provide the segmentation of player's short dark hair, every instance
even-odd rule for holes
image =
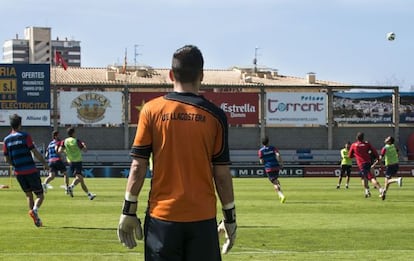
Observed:
[[[59,132],[57,131],[52,131],[52,138],[56,138],[58,136]]]
[[[75,128],[73,127],[69,127],[67,130],[67,135],[71,137],[72,137],[75,132]]]
[[[364,141],[364,133],[362,132],[358,132],[356,138],[358,141]]]
[[[172,71],[174,75],[175,80],[179,82],[186,83],[191,83],[197,81],[203,71],[204,61],[201,51],[196,46],[192,45],[185,45],[174,52],[172,60]]]
[[[269,138],[266,136],[262,138],[262,145],[267,146],[269,143]]]
[[[394,137],[390,136],[389,135],[386,139],[386,142],[387,140],[390,144],[394,144],[395,140]]]
[[[18,129],[21,125],[22,121],[22,117],[17,114],[14,114],[10,116],[10,125],[14,130]]]

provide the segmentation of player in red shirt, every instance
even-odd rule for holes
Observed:
[[[364,133],[358,131],[356,138],[357,140],[353,143],[351,145],[349,152],[349,158],[355,158],[358,166],[361,178],[362,184],[365,189],[365,198],[372,196],[369,190],[368,181],[369,181],[378,189],[380,193],[380,197],[384,200],[385,199],[385,195],[384,191],[379,183],[376,179],[375,175],[371,171],[371,167],[372,159],[377,160],[379,156],[377,151],[369,142],[364,140]]]

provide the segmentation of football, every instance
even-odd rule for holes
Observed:
[[[393,32],[388,32],[386,36],[387,40],[391,41],[395,40],[395,33]]]

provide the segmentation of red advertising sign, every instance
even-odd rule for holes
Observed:
[[[202,94],[204,97],[212,102],[222,109],[226,113],[229,125],[250,124],[258,124],[259,114],[259,95],[256,93],[221,93],[207,92]],[[130,124],[137,124],[140,110],[145,103],[154,98],[167,94],[164,92],[141,92],[137,93],[130,93]]]
[[[226,113],[229,125],[250,124],[258,124],[259,118],[259,93],[219,93],[209,92],[202,94],[207,98],[219,107]]]

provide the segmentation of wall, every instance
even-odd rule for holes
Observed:
[[[266,135],[268,135],[272,144],[275,144],[279,149],[290,150],[295,150],[301,148],[307,148],[317,150],[324,150],[328,149],[327,138],[327,128],[323,127],[317,128],[298,128],[278,127],[276,128],[266,128]],[[100,127],[76,127],[76,136],[85,141],[91,150],[118,150],[129,149],[133,141],[136,129],[136,127],[129,127],[128,144],[124,144],[124,127],[112,127],[108,128]],[[391,127],[338,127],[333,129],[333,149],[341,149],[346,141],[354,141],[357,132],[361,131],[365,133],[366,140],[370,141],[378,150],[382,147],[384,138],[389,135],[393,135],[394,129]],[[231,150],[256,150],[260,145],[260,129],[257,127],[229,127],[229,145]],[[53,129],[50,127],[23,127],[23,130],[28,132],[32,135],[34,142],[40,146],[48,144],[51,138],[51,133]],[[404,127],[400,127],[400,144],[405,146],[409,135],[414,132],[414,128]],[[3,139],[10,131],[10,127],[0,127],[0,138]],[[59,131],[62,138],[66,136],[66,128],[61,127]],[[404,151],[404,147],[400,148]]]

